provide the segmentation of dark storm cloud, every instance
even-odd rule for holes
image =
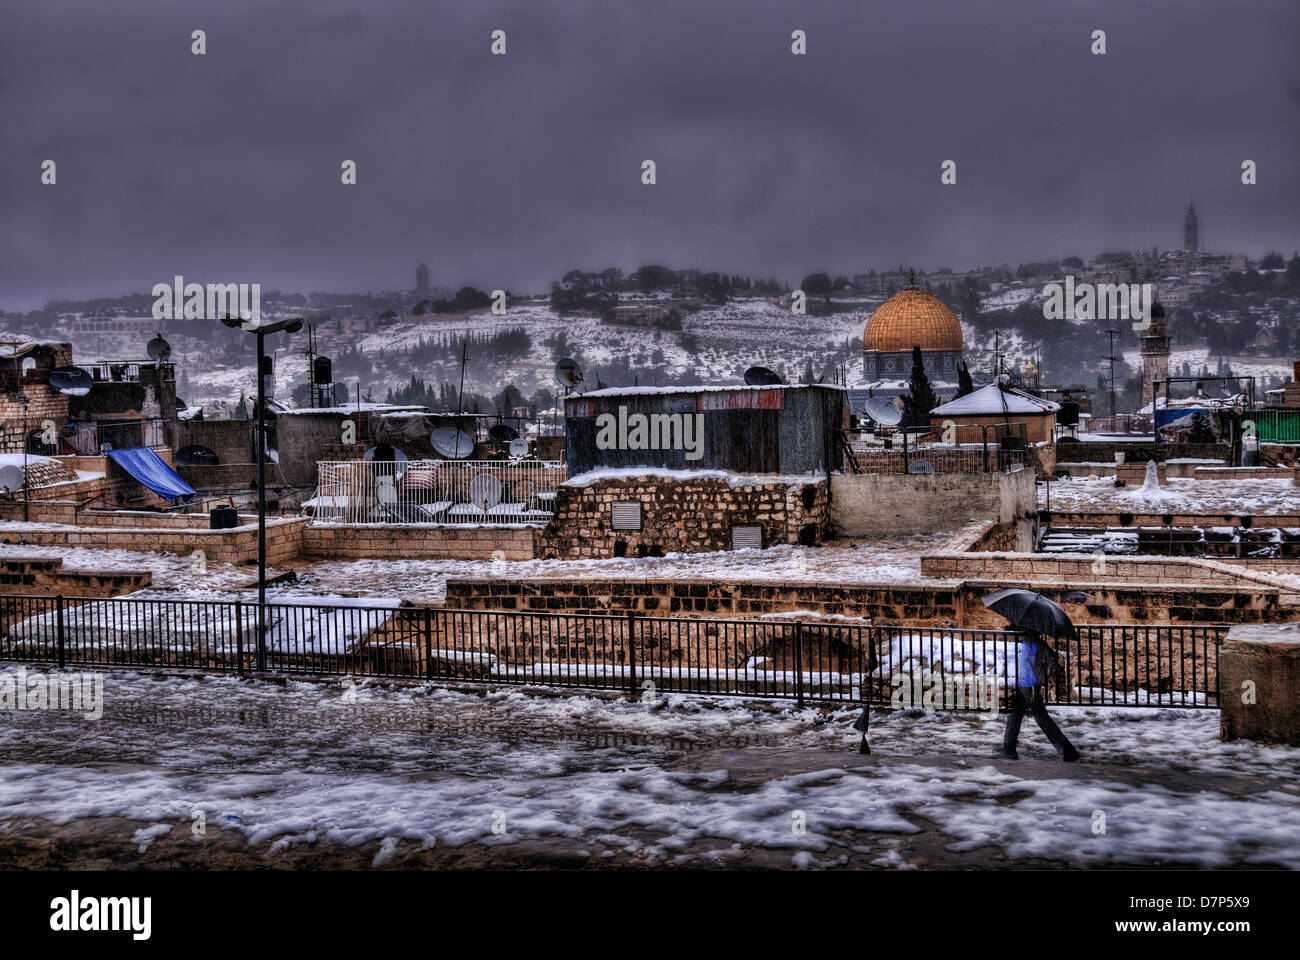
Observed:
[[[538,290],[567,269],[659,262],[796,279],[811,268],[845,273],[900,264],[968,266],[1097,252],[1108,247],[1177,247],[1187,200],[1195,198],[1207,248],[1257,253],[1300,246],[1296,157],[1300,154],[1300,16],[1294,2],[1101,4],[862,2],[453,2],[3,2],[0,24],[0,307],[29,308],[51,298],[141,292],[179,272],[200,281],[254,281],[288,290],[410,288],[416,261],[430,262],[435,282]],[[489,56],[489,33],[506,29],[509,54]],[[807,30],[809,55],[790,55],[790,31]],[[1106,29],[1109,54],[1090,56],[1089,33]],[[1259,185],[1240,185],[1241,160],[1259,163]],[[958,161],[957,186],[939,185],[940,162]],[[43,159],[58,162],[58,186],[38,183]],[[190,55],[190,31],[207,30],[207,56]],[[341,161],[358,162],[358,186],[339,184]],[[642,160],[658,163],[658,185],[640,184]]]

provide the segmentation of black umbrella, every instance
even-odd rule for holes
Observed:
[[[1075,628],[1065,611],[1054,602],[1033,591],[1011,588],[994,592],[982,598],[984,605],[1006,618],[1013,626],[1033,631],[1051,638],[1078,638]]]

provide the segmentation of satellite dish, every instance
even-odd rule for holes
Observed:
[[[528,441],[521,439],[515,439],[510,441],[509,448],[509,455],[513,458],[519,459],[528,455],[529,449]]]
[[[902,421],[902,412],[893,404],[881,398],[870,398],[864,402],[864,410],[871,419],[882,426],[891,427],[896,426]]]
[[[10,464],[0,467],[0,492],[13,493],[24,488],[24,474],[22,468],[16,465]]]
[[[471,480],[469,487],[470,500],[475,505],[481,507],[484,511],[496,505],[500,502],[502,491],[501,483],[497,477],[491,474],[484,473],[476,476]]]
[[[87,371],[81,368],[73,366],[58,367],[49,373],[49,385],[55,390],[61,393],[74,396],[83,396],[89,393],[94,383],[92,375]]]
[[[783,383],[781,377],[776,373],[768,368],[760,366],[752,366],[745,371],[744,378],[746,384],[752,386],[758,386],[779,385]]]
[[[147,345],[147,352],[150,358],[159,363],[168,361],[171,354],[171,348],[169,344],[159,332],[156,337],[150,340]]]
[[[220,461],[219,455],[206,446],[195,444],[189,444],[177,450],[175,456],[175,460],[178,465],[191,466],[199,466],[218,465]]]
[[[376,472],[382,475],[393,475],[399,477],[403,476],[406,471],[407,454],[388,443],[380,443],[364,452],[363,459],[367,461],[373,461],[377,463]],[[387,467],[390,462],[392,467]]]
[[[474,445],[473,439],[463,432],[453,428],[440,428],[434,430],[431,435],[431,443],[435,451],[442,456],[449,459],[465,459],[473,453]]]
[[[508,443],[520,437],[517,431],[505,424],[495,424],[489,428],[488,435],[489,439],[498,443]]]
[[[923,459],[918,459],[911,462],[908,466],[908,474],[932,474],[935,472],[933,466],[927,461]]]
[[[584,380],[583,375],[578,363],[570,358],[564,358],[555,364],[554,373],[556,382],[563,388],[573,389]]]

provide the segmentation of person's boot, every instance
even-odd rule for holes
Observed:
[[[1081,755],[1072,745],[1067,744],[1062,754],[1062,758],[1063,762],[1070,763],[1078,762]]]

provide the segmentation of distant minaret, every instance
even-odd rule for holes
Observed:
[[[1167,382],[1169,377],[1170,338],[1168,334],[1167,323],[1164,309],[1157,299],[1150,307],[1150,326],[1141,338],[1140,351],[1142,367],[1142,402],[1143,406],[1153,403],[1157,392],[1157,383],[1166,385],[1160,389],[1161,396],[1167,395]]]
[[[1184,241],[1183,248],[1185,252],[1194,253],[1199,251],[1198,240],[1198,228],[1197,217],[1193,205],[1189,203],[1189,209],[1185,218],[1184,231]]]
[[[417,279],[416,294],[421,298],[427,298],[429,290],[429,270],[426,264],[420,264],[417,268]]]

